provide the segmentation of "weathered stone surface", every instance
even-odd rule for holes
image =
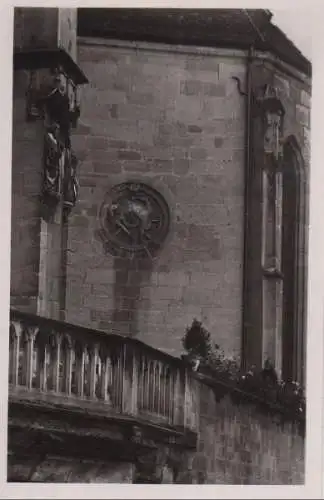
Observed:
[[[284,78],[283,76],[279,75],[275,75],[274,78],[274,85],[278,92],[278,97],[284,100],[290,97],[290,84],[288,78]]]
[[[189,96],[197,96],[201,94],[205,96],[216,97],[222,97],[226,95],[226,87],[221,84],[209,82],[205,82],[198,80],[186,80],[181,82],[180,93]]]
[[[118,153],[118,158],[122,160],[140,160],[141,158],[141,153],[137,151],[125,150],[120,150]]]
[[[199,398],[199,421],[196,448],[190,448],[180,445],[166,445],[161,442],[157,429],[150,433],[150,447],[140,447],[123,463],[116,453],[114,462],[107,451],[107,458],[93,455],[76,457],[75,451],[61,445],[59,455],[52,452],[46,453],[46,446],[37,447],[25,456],[16,452],[16,447],[21,445],[21,439],[12,438],[8,461],[8,475],[9,481],[23,480],[41,482],[64,483],[154,483],[248,485],[303,485],[305,476],[304,463],[305,458],[304,437],[302,429],[272,409],[265,410],[258,406],[247,397],[243,400],[237,400],[228,388],[212,387],[198,380],[197,387]],[[124,438],[125,426],[120,429],[116,428],[111,436],[119,433],[120,439]],[[119,333],[127,334],[125,329],[119,324]],[[140,444],[141,429],[136,435]],[[104,319],[99,323],[110,325]]]
[[[300,97],[300,101],[302,105],[308,108],[311,108],[311,94],[305,90],[301,90]]]
[[[296,107],[296,117],[297,123],[302,124],[300,125],[305,126],[309,127],[310,125],[310,113],[309,109],[305,106],[297,104]]]
[[[272,414],[262,414],[252,406],[234,403],[228,395],[217,402],[211,388],[201,383],[200,388],[200,431],[198,443],[198,451],[193,460],[192,475],[198,483],[199,476],[204,484],[245,484],[256,485],[267,484],[288,485],[304,483],[304,439],[295,426],[288,422],[282,425],[278,421]]]
[[[133,464],[129,463],[99,462],[83,460],[75,461],[57,457],[51,457],[39,464],[31,479],[32,481],[39,482],[82,483],[132,483],[133,473]]]
[[[38,288],[39,255],[40,237],[40,209],[39,196],[42,184],[42,150],[43,146],[42,139],[43,135],[42,124],[38,122],[30,124],[25,121],[25,98],[19,94],[24,94],[24,80],[15,74],[13,102],[12,188],[11,245],[11,295],[16,296],[38,296]],[[36,301],[31,301],[24,306],[25,310],[36,312]]]
[[[243,182],[243,168],[244,154],[236,148],[244,136],[244,103],[230,77],[233,73],[244,74],[244,61],[200,55],[176,54],[128,49],[85,47],[81,45],[79,51],[79,63],[91,77],[91,90],[84,89],[82,96],[82,121],[92,127],[85,141],[76,140],[76,155],[79,149],[87,150],[87,158],[80,166],[80,200],[85,204],[80,215],[82,219],[71,219],[69,236],[73,251],[68,261],[74,276],[78,271],[92,288],[80,305],[91,326],[111,328],[111,312],[120,323],[120,330],[127,330],[125,314],[117,312],[137,308],[137,330],[141,339],[175,354],[182,350],[181,337],[196,313],[200,315],[205,307],[207,326],[216,325],[218,315],[217,305],[226,299],[229,310],[240,308],[241,293]],[[120,265],[99,245],[93,246],[98,220],[95,205],[99,207],[107,190],[115,183],[132,179],[156,186],[169,202],[171,216],[171,231],[160,253],[147,270],[139,269],[141,276],[135,275],[132,268],[121,281],[114,282],[114,269]],[[235,314],[221,319],[223,347],[231,352],[240,349],[240,324]],[[101,102],[118,105],[118,119],[113,119],[110,114],[96,113],[96,105]],[[196,269],[206,277],[207,290],[202,279],[190,281],[189,271]],[[75,311],[77,298],[70,299],[67,295],[67,308]],[[222,279],[224,268],[233,270],[228,281]],[[221,291],[215,284],[215,290],[210,290],[210,281],[223,284]],[[80,253],[87,255],[89,260],[77,258]],[[170,73],[170,64],[178,69]],[[99,262],[98,269],[94,270],[94,261]],[[98,62],[95,55],[98,49],[100,55]],[[108,59],[113,66],[108,72]],[[93,64],[89,55],[94,52]],[[109,58],[105,61],[104,50]],[[219,74],[219,63],[223,73]]]
[[[218,148],[222,147],[224,140],[222,137],[215,137],[214,142],[215,147]]]
[[[82,119],[72,139],[73,146],[81,162],[78,173],[80,177],[80,201],[70,219],[68,254],[67,321],[127,335],[135,334],[152,345],[173,354],[180,354],[182,336],[194,317],[200,318],[226,353],[240,352],[241,342],[244,167],[244,101],[230,77],[244,75],[245,62],[223,58],[219,61],[209,56],[196,56],[94,46],[85,48],[80,46],[80,63],[91,80],[82,97]],[[256,414],[255,409],[236,407],[227,399],[216,403],[210,390],[201,388],[201,413],[199,447],[192,469],[181,481],[227,484],[298,484],[303,482],[303,440],[290,425],[278,427],[272,419]],[[12,225],[12,302],[21,309],[36,310],[39,248],[39,196],[41,185],[41,124],[25,124],[25,89],[15,87],[18,98],[14,100],[13,120]],[[169,202],[172,222],[169,237],[159,256],[153,261],[133,262],[116,259],[105,252],[97,236],[99,207],[112,184],[131,179],[156,185]],[[82,462],[76,467],[50,459],[35,472],[35,480],[119,482],[132,482],[130,465],[92,464]],[[285,134],[300,138],[302,151],[308,167],[309,149],[310,95],[302,86],[278,75],[276,80],[285,109]],[[47,312],[54,317],[60,307],[57,300],[59,272],[56,265],[60,247],[47,240],[42,242],[42,250],[52,251],[50,289],[53,296]],[[171,481],[170,469],[166,467],[165,482]]]

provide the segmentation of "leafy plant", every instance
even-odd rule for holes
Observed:
[[[194,319],[190,327],[187,327],[185,335],[182,340],[183,346],[186,351],[191,355],[197,356],[205,360],[207,359],[211,352],[211,345],[210,334],[207,329],[203,327],[201,322],[196,319]]]
[[[233,357],[227,357],[218,344],[212,344],[210,334],[200,321],[194,319],[190,327],[186,327],[186,332],[182,340],[183,346],[188,353],[190,357],[195,357],[200,359],[200,363],[196,365],[195,370],[199,369],[199,372],[215,378],[215,379],[242,391],[246,394],[250,394],[260,400],[277,407],[279,406],[292,415],[304,418],[306,411],[306,399],[303,388],[296,382],[286,381],[279,380],[278,376],[270,360],[266,360],[262,369],[252,366],[247,372],[242,372],[240,368],[240,359]]]

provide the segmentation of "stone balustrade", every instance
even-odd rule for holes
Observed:
[[[192,377],[182,361],[153,348],[135,339],[101,332],[33,315],[11,310],[10,319],[9,401],[24,400],[28,403],[56,406],[66,409],[77,407],[88,412],[92,411],[103,416],[111,416],[123,418],[132,417],[138,421],[146,421],[172,428],[195,431],[198,417],[196,381]]]

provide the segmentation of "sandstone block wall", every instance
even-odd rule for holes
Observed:
[[[11,305],[21,310],[36,313],[56,319],[60,319],[60,313],[62,289],[61,285],[62,275],[61,228],[59,219],[46,223],[41,217],[41,200],[43,176],[43,169],[44,125],[42,120],[32,121],[26,121],[26,91],[28,87],[29,76],[27,71],[14,71],[13,98],[12,137],[12,163],[11,238]]]
[[[72,458],[49,455],[43,460],[40,460],[35,469],[35,463],[38,459],[34,456],[23,457],[12,455],[8,456],[8,480],[16,482],[20,480],[29,478],[29,481],[45,483],[132,483],[133,475],[133,464],[125,462],[117,462],[81,459],[77,460]]]
[[[42,122],[26,122],[25,106],[26,106],[25,94],[28,83],[28,74],[22,71],[14,72],[13,94],[12,139],[12,185],[11,190],[12,194],[11,229],[11,303],[21,309],[26,309],[36,312],[38,289],[39,251],[40,229],[39,195],[41,191],[42,175]]]
[[[205,484],[295,485],[304,483],[304,437],[298,431],[296,426],[288,422],[281,424],[279,416],[271,412],[267,415],[257,410],[253,404],[235,404],[229,395],[217,401],[211,387],[200,383],[200,415],[198,449],[193,462],[193,475],[195,482],[203,476]]]
[[[193,454],[190,467],[183,472],[182,480],[189,484],[240,485],[303,485],[305,474],[304,437],[295,424],[288,422],[282,423],[279,414],[271,411],[267,414],[261,411],[253,404],[235,402],[229,394],[219,398],[219,392],[216,388],[217,399],[212,388],[204,383],[199,382],[199,418],[197,450]],[[36,482],[69,483],[73,482],[88,483],[133,483],[136,475],[136,465],[130,462],[90,460],[85,457],[76,458],[69,455],[71,450],[65,449],[61,456],[48,455],[43,459],[32,454],[23,456],[10,450],[8,458],[8,481],[30,480]],[[163,468],[162,483],[173,483],[175,480],[172,469],[165,465]],[[185,459],[186,449],[182,452]]]
[[[182,334],[195,317],[202,320],[218,343],[229,353],[239,353],[241,342],[242,275],[243,241],[244,98],[239,95],[233,76],[240,77],[244,86],[245,64],[242,56],[231,52],[209,55],[192,51],[160,51],[149,45],[137,49],[130,45],[124,47],[80,41],[78,61],[91,83],[83,90],[81,104],[82,109],[81,120],[72,139],[72,144],[81,162],[79,169],[80,187],[80,201],[70,217],[68,255],[67,321],[138,337],[142,340],[174,354],[180,354]],[[108,190],[116,184],[131,180],[141,181],[158,189],[168,202],[172,218],[169,236],[157,258],[152,261],[129,261],[113,257],[105,252],[98,236],[98,212]]]

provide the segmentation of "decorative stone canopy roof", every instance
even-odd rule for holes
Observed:
[[[126,40],[147,41],[161,43],[246,49],[252,45],[256,49],[273,53],[282,60],[309,76],[311,75],[311,64],[279,28],[271,23],[272,14],[269,10],[261,9],[155,9],[133,8],[122,9],[110,8],[83,8],[78,10],[78,36],[89,37],[112,38]]]

